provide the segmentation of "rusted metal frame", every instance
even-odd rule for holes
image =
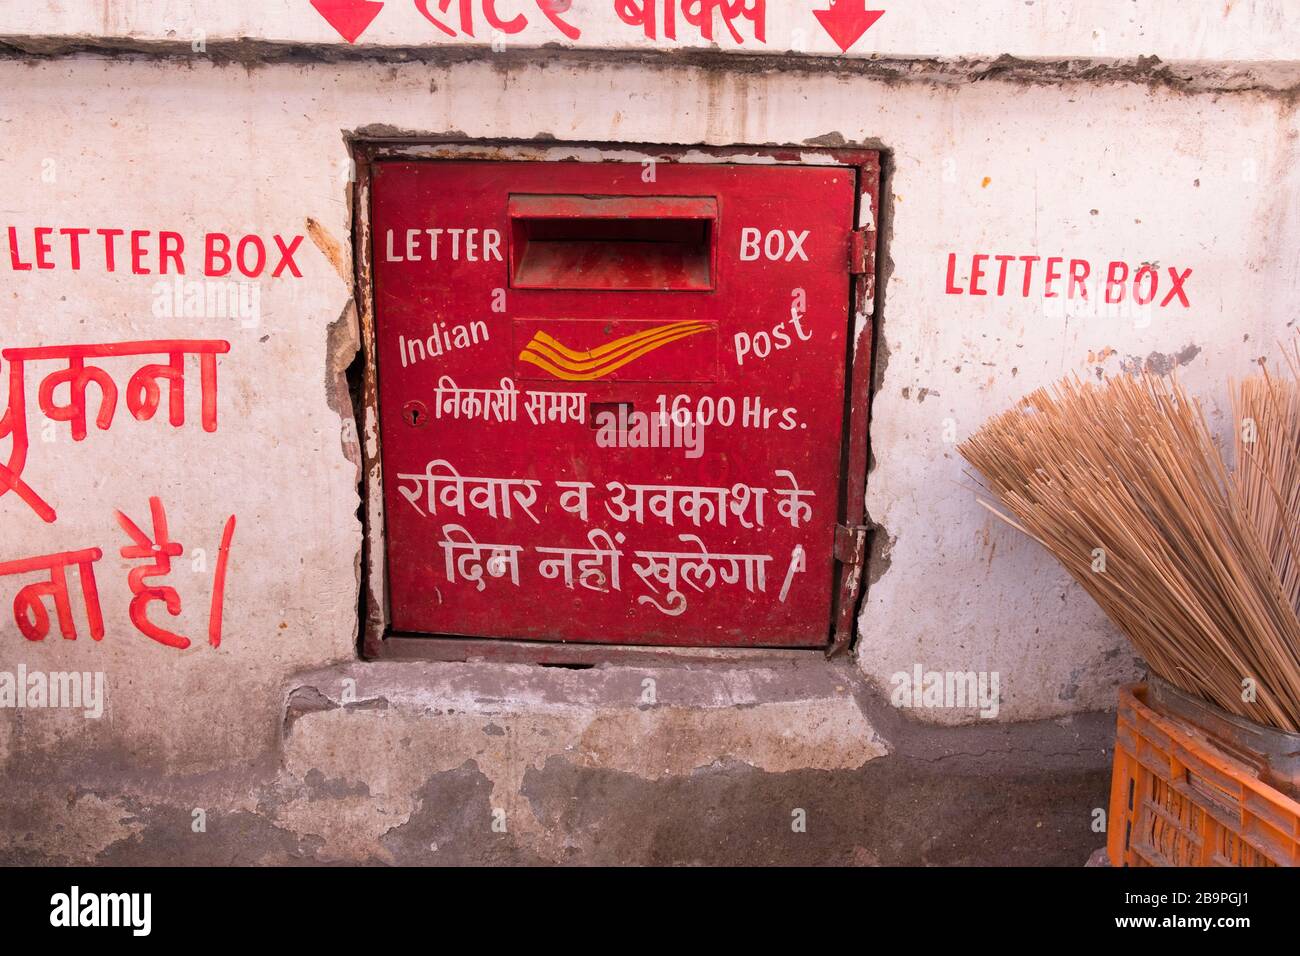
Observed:
[[[837,529],[836,556],[842,567],[834,605],[836,617],[827,656],[832,657],[845,651],[851,645],[865,578],[866,535],[865,522],[865,490],[869,445],[869,422],[875,294],[875,262],[878,236],[880,161],[878,152],[851,153],[856,161],[859,195],[851,260],[851,319],[853,326],[848,364],[848,380],[841,496],[841,527]]]
[[[353,144],[352,159],[356,173],[352,191],[353,259],[355,276],[354,293],[359,326],[359,338],[362,357],[362,376],[358,431],[362,465],[361,490],[363,521],[363,539],[360,575],[361,603],[362,655],[367,658],[384,657],[389,611],[386,578],[386,553],[384,535],[384,505],[382,493],[382,460],[378,419],[378,394],[370,220],[370,151],[362,144]]]
[[[767,165],[815,165],[857,168],[879,156],[875,150],[793,146],[777,147],[750,147],[742,145],[720,147],[589,141],[493,139],[467,140],[442,140],[398,134],[386,136],[368,136],[360,134],[352,141],[368,151],[372,161],[391,160],[537,161],[624,162],[664,161],[708,164],[731,163]]]
[[[643,144],[511,140],[439,141],[407,136],[379,137],[358,136],[350,140],[357,172],[353,198],[355,288],[363,363],[360,441],[363,461],[362,484],[364,530],[361,581],[363,597],[362,654],[366,659],[444,661],[479,659],[521,663],[587,665],[632,661],[670,663],[688,660],[731,663],[807,659],[808,649],[694,648],[528,642],[432,635],[410,636],[390,634],[384,525],[370,219],[370,168],[375,161],[387,159],[626,162],[645,161],[843,166],[856,172],[859,189],[858,228],[866,229],[867,268],[863,275],[850,276],[851,329],[840,514],[842,525],[853,533],[847,546],[841,546],[837,529],[836,556],[842,563],[826,655],[833,656],[850,645],[864,570],[865,535],[860,533],[864,516],[874,288],[874,259],[879,182],[879,153],[873,150],[790,147],[690,147]]]

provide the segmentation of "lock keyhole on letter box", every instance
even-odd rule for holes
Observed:
[[[718,206],[715,199],[665,196],[646,197],[532,196],[510,197],[512,286],[521,289],[655,290],[705,290],[713,288],[713,238]]]
[[[429,415],[427,406],[423,402],[416,400],[405,402],[403,409],[403,417],[407,424],[417,428],[423,427],[429,422]]]

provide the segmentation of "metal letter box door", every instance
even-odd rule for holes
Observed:
[[[831,629],[835,530],[839,509],[855,170],[846,167],[658,164],[653,182],[644,182],[641,163],[392,161],[374,167],[372,221],[380,420],[390,616],[393,632],[541,640],[701,646],[826,646]]]

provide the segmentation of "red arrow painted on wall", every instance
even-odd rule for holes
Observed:
[[[847,52],[878,19],[886,12],[867,10],[867,0],[830,0],[830,8],[825,11],[813,11],[822,26],[843,52]]]
[[[384,6],[383,0],[311,0],[311,4],[349,44],[354,43],[369,26]]]

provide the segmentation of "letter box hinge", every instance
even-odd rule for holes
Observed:
[[[836,561],[847,564],[860,564],[865,553],[865,544],[868,527],[864,525],[849,526],[838,524],[835,527],[835,534],[833,551]]]
[[[850,263],[849,270],[851,275],[861,275],[873,271],[874,261],[874,230],[861,229],[851,231],[850,256]]]

